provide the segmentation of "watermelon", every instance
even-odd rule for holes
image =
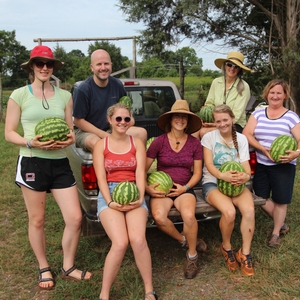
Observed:
[[[149,168],[147,172],[147,174],[153,173],[153,172],[157,171],[157,159],[154,159],[154,160]],[[155,138],[156,137],[152,137],[148,139],[146,143],[146,149],[147,151],[150,145],[153,141]]]
[[[235,186],[230,183],[220,179],[218,179],[217,182],[218,189],[219,189],[221,193],[225,194],[226,196],[233,197],[240,195],[243,191],[245,187],[245,184],[239,185],[240,186]],[[228,171],[232,171],[245,172],[244,168],[243,167],[240,163],[233,161],[228,161],[221,165],[221,166],[219,170],[223,173],[224,173]]]
[[[287,135],[280,135],[282,136],[278,136],[272,143],[270,149],[270,154],[272,158],[273,158],[275,162],[280,162],[280,156],[285,156],[287,155],[286,151],[289,150],[293,150],[294,152],[297,148],[297,144],[296,140],[292,137]]]
[[[38,140],[42,142],[53,140],[56,141],[64,141],[68,139],[67,134],[71,133],[70,132],[70,129],[67,123],[62,119],[58,117],[49,117],[44,119],[39,122],[38,123],[35,128],[35,135],[42,135],[42,137]]]
[[[198,115],[199,115],[199,116],[202,120],[202,121],[207,123],[211,123],[215,122],[213,120],[213,111],[214,107],[212,106],[206,106],[202,107]]]
[[[160,191],[164,191],[167,195],[169,192],[170,188],[172,188],[173,184],[172,178],[166,173],[162,171],[157,171],[152,173],[148,176],[148,177],[147,181],[149,186],[154,184],[159,183],[159,184],[155,189]]]
[[[118,102],[118,103],[122,103],[125,104],[130,110],[132,107],[132,101],[130,97],[128,96],[124,96],[120,98]]]
[[[139,196],[139,191],[135,183],[127,181],[125,182],[121,182],[117,184],[113,190],[112,195],[112,200],[117,203],[120,204],[125,205],[123,204],[128,204],[137,200],[138,200]]]

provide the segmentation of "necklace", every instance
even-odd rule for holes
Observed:
[[[178,150],[179,146],[181,143],[182,142],[178,139],[173,131],[171,131],[172,133],[173,138],[174,136],[175,142],[175,150]],[[168,138],[170,139],[168,140],[174,140],[172,139]],[[183,142],[183,139],[182,140]]]
[[[237,81],[238,77],[236,78],[228,90],[226,92],[226,76],[225,79],[225,86],[224,95],[224,99],[223,104],[226,104],[227,100],[228,97],[230,92],[234,86],[235,82]]]

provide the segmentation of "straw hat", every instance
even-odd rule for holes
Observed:
[[[224,62],[230,61],[231,62],[246,71],[251,71],[251,69],[245,66],[244,63],[244,56],[242,53],[238,52],[229,52],[226,58],[217,58],[214,62],[216,66],[220,69],[222,69]]]
[[[53,71],[57,71],[58,70],[62,67],[64,63],[57,59],[55,59],[52,51],[49,47],[41,45],[37,45],[39,46],[34,47],[31,52],[30,55],[30,60],[26,62],[21,64],[21,67],[28,73],[29,73],[33,70],[31,69],[32,61],[33,60],[37,60],[39,59],[45,61],[54,61],[54,66]]]
[[[172,107],[171,106],[171,110],[165,113],[159,117],[157,121],[157,125],[162,131],[167,132],[168,125],[169,127],[172,114],[178,113],[189,114],[188,125],[185,131],[189,134],[193,133],[197,131],[201,128],[201,119],[195,114],[190,111],[188,102],[185,100],[176,100]]]

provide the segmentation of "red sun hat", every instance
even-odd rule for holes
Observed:
[[[30,60],[26,62],[21,64],[21,67],[28,73],[30,73],[32,69],[31,67],[32,65],[32,61],[40,59],[44,61],[53,61],[54,63],[54,71],[56,71],[60,69],[63,65],[64,63],[61,61],[55,58],[52,51],[48,46],[39,45],[35,47],[34,47],[31,52],[30,55]]]

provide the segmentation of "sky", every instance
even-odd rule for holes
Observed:
[[[131,23],[125,21],[125,16],[117,6],[119,0],[54,0],[50,1],[34,0],[0,0],[0,30],[10,31],[15,30],[16,34],[16,40],[29,50],[39,44],[33,39],[44,38],[99,38],[122,37],[134,36],[139,35],[139,30],[144,29],[143,24]],[[175,51],[179,48],[187,46],[194,48],[198,58],[202,58],[203,62],[203,69],[217,70],[214,64],[214,59],[226,57],[228,51],[220,46],[214,45],[191,45],[187,39],[179,45],[169,50]],[[94,41],[84,41],[80,42],[59,42],[59,46],[64,48],[66,52],[77,49],[81,50],[86,56],[88,47]],[[114,40],[109,42],[121,48],[121,54],[132,60],[133,56],[132,39],[128,40]],[[42,42],[51,48],[56,47],[56,42]],[[138,55],[136,60],[140,61],[141,59]]]

